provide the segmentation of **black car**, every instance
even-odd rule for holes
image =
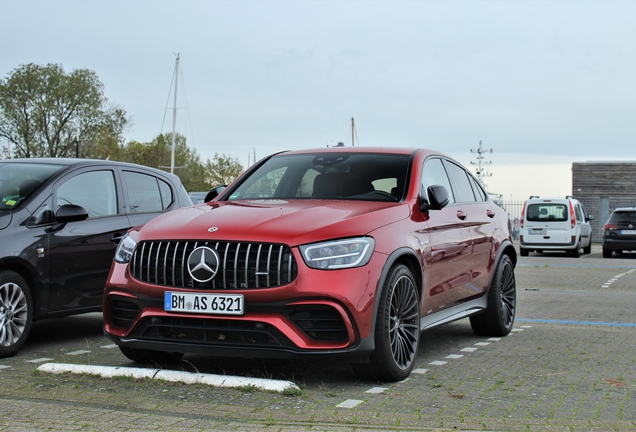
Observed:
[[[604,258],[611,258],[613,252],[621,253],[624,251],[636,251],[636,207],[630,207],[628,208],[618,208],[614,210],[604,227],[602,252]]]
[[[0,161],[0,357],[11,356],[19,350],[27,338],[33,321],[42,319],[101,310],[103,290],[118,242],[131,227],[143,224],[158,215],[177,208],[191,205],[191,200],[177,176],[159,170],[132,164],[109,161],[61,158],[57,159],[9,159]]]

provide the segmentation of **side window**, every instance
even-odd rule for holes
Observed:
[[[159,186],[162,203],[162,209],[167,210],[171,206],[174,201],[174,197],[173,194],[172,189],[168,183],[160,179],[158,179]]]
[[[577,204],[575,207],[576,220],[580,222],[584,221],[583,217],[583,213],[580,204]]]
[[[434,158],[435,159],[430,159],[425,162],[422,175],[422,185],[425,192],[429,186],[436,185],[444,186],[448,190],[449,196],[449,203],[455,202],[454,195],[445,169],[440,159]]]
[[[126,185],[125,189],[130,207],[130,211],[134,213],[157,212],[161,211],[168,207],[172,200],[172,194],[171,190],[168,192],[164,191],[166,186],[170,189],[168,185],[161,186],[162,181],[153,176],[136,172],[128,171],[123,171],[123,175]],[[164,205],[163,193],[167,193],[166,198],[168,202]]]
[[[112,170],[102,170],[81,173],[67,180],[57,188],[56,197],[56,209],[65,204],[73,204],[81,206],[87,210],[90,218],[108,216],[117,214],[117,197],[114,176]]]
[[[312,196],[313,188],[314,181],[317,175],[320,174],[316,169],[311,168],[304,174],[302,179],[298,190],[296,194],[296,197],[308,198]]]
[[[445,166],[448,168],[449,174],[453,181],[453,185],[455,186],[455,197],[457,202],[475,202],[475,195],[472,187],[468,179],[468,175],[464,169],[452,162],[446,161]]]
[[[474,195],[475,196],[477,201],[481,201],[482,202],[487,200],[487,197],[485,192],[484,191],[473,177],[469,175],[468,177],[471,185],[473,189]]]

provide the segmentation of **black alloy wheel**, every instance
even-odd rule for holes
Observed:
[[[475,334],[482,336],[504,336],[509,334],[513,327],[516,309],[516,283],[513,263],[507,255],[502,255],[496,268],[495,273],[488,292],[488,305],[485,311],[479,314],[470,317],[471,326]]]
[[[376,342],[375,350],[371,357],[371,367],[376,378],[381,381],[397,381],[405,379],[413,369],[419,346],[420,336],[420,299],[413,275],[406,265],[399,264],[393,267],[389,273],[382,292],[376,322],[375,334]]]

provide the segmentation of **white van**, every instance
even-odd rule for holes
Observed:
[[[542,252],[546,250],[562,250],[574,257],[579,257],[582,249],[584,254],[591,254],[591,227],[589,221],[593,219],[592,215],[587,215],[579,201],[570,196],[563,198],[540,198],[536,196],[531,196],[524,205],[520,222],[520,256],[528,256],[530,251]]]

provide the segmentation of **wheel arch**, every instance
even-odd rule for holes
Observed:
[[[415,280],[419,296],[421,302],[423,290],[423,273],[420,261],[417,255],[412,249],[405,247],[393,251],[388,257],[384,265],[378,285],[374,303],[373,319],[371,325],[371,335],[375,335],[375,329],[379,305],[383,289],[390,270],[396,264],[403,264],[410,270]]]
[[[37,291],[39,291],[40,285],[38,278],[34,274],[35,270],[31,268],[27,264],[12,260],[13,261],[6,261],[0,264],[0,271],[6,271],[4,270],[12,271],[20,275],[26,282],[29,288],[34,311],[33,316],[33,321],[37,320],[41,305],[41,298],[37,295]]]

